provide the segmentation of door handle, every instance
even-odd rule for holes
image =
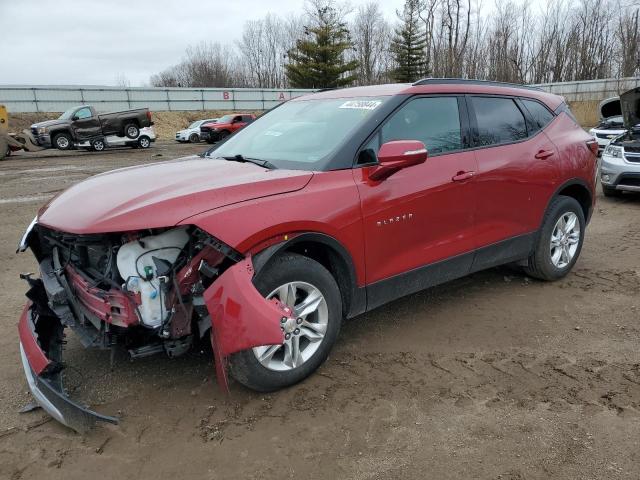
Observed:
[[[545,159],[550,157],[554,155],[554,151],[550,150],[541,150],[536,153],[534,157],[537,159]]]
[[[463,181],[469,179],[470,179],[475,175],[475,171],[461,171],[452,177],[452,181],[457,182]]]

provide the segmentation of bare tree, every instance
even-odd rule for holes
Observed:
[[[616,40],[619,45],[619,51],[617,60],[619,65],[618,72],[619,76],[624,77],[628,77],[640,75],[640,37],[639,18],[640,8],[636,8],[626,15],[622,15],[618,18],[618,22],[616,34]]]
[[[357,83],[361,85],[374,84],[389,81],[389,73],[392,60],[388,46],[391,40],[391,28],[382,16],[378,3],[372,2],[358,8],[351,26],[352,38],[355,48],[354,57],[359,63]]]
[[[221,44],[204,42],[194,46],[188,47],[184,59],[178,64],[150,78],[152,86],[175,87],[222,87],[245,86],[247,82],[239,63],[235,51],[228,46],[222,46]]]
[[[547,0],[541,11],[533,11],[527,0],[404,0],[417,6],[421,36],[419,61],[428,76],[477,78],[529,83],[540,83],[640,75],[640,0]],[[383,18],[379,4],[374,0],[353,11],[346,0],[306,0],[306,14],[283,17],[272,14],[246,22],[241,37],[234,45],[226,46],[215,43],[204,43],[188,48],[182,61],[153,76],[150,83],[160,86],[248,86],[278,88],[289,86],[284,67],[291,52],[295,57],[298,41],[305,38],[305,27],[315,27],[314,13],[330,6],[348,24],[349,36],[355,48],[344,51],[345,60],[358,62],[357,84],[387,83],[398,68],[396,55],[392,52],[393,31],[398,29],[400,20],[396,19],[393,25]],[[484,8],[483,1],[495,1],[495,8]]]

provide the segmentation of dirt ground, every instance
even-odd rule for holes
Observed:
[[[15,255],[16,244],[41,203],[57,191],[92,174],[122,166],[160,161],[200,151],[205,147],[161,143],[148,150],[23,154],[0,163],[0,259],[4,267],[0,273],[0,325],[5,333],[0,336],[0,479],[84,479],[99,472],[102,478],[133,479],[281,479],[286,478],[331,479],[635,479],[640,478],[640,325],[640,196],[611,200],[600,197],[580,259],[570,276],[556,283],[540,283],[504,267],[483,272],[397,301],[346,323],[332,355],[315,375],[295,387],[272,394],[257,394],[232,383],[230,396],[223,395],[215,383],[211,357],[198,352],[173,360],[161,356],[130,362],[121,354],[111,372],[108,352],[85,351],[70,334],[65,360],[78,369],[69,369],[66,381],[75,394],[100,412],[121,416],[120,426],[102,425],[83,437],[68,430],[38,411],[24,414],[17,413],[30,399],[19,359],[16,323],[27,287],[17,274],[37,269],[31,254]]]

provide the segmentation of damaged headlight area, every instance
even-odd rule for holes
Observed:
[[[30,283],[29,302],[21,319],[20,336],[26,375],[35,400],[58,420],[81,432],[97,420],[116,421],[80,407],[65,396],[60,374],[65,366],[62,360],[62,333],[66,327],[75,333],[84,347],[114,350],[124,347],[132,359],[163,353],[171,357],[183,355],[203,339],[212,343],[219,383],[226,389],[226,357],[243,349],[283,342],[281,322],[292,315],[291,309],[275,300],[265,300],[252,284],[254,273],[251,257],[246,257],[204,231],[192,226],[134,232],[79,235],[55,231],[33,222],[24,240],[35,254],[40,266],[40,279],[24,278]],[[46,383],[53,370],[56,376],[55,382]],[[61,409],[61,398],[68,400]]]

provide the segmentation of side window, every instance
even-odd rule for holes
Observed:
[[[380,136],[379,131],[365,145],[360,152],[358,156],[357,164],[360,165],[374,164],[377,163],[377,153],[379,150],[381,145],[380,142]]]
[[[512,142],[521,140],[527,137],[527,130],[524,116],[514,101],[510,98],[490,97],[472,97],[472,102],[476,118],[478,133],[478,140],[480,145],[485,146]]]
[[[381,144],[394,140],[417,140],[424,143],[430,155],[446,153],[452,151],[461,150],[463,147],[457,97],[432,97],[418,98],[409,102],[393,115],[381,129]]]
[[[522,103],[530,115],[532,125],[529,125],[529,133],[532,134],[542,129],[554,119],[554,115],[544,106],[539,102],[531,100],[521,99]]]
[[[92,116],[90,108],[86,107],[78,110],[75,114],[75,116],[79,119],[84,119],[89,118]]]
[[[233,120],[233,122],[242,122],[243,120],[242,116],[240,114],[239,116],[235,116]]]

